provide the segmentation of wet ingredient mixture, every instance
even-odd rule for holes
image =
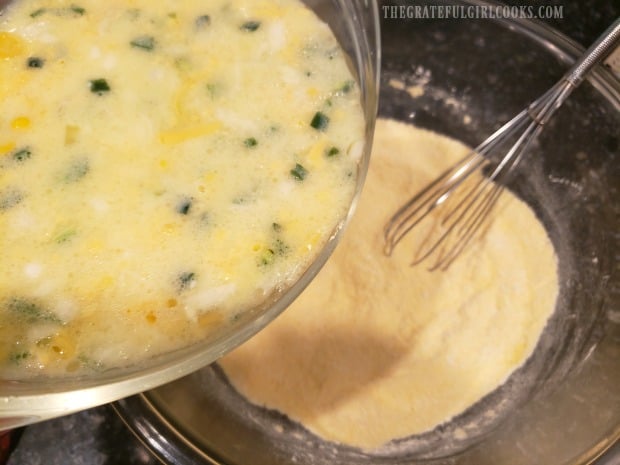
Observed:
[[[13,0],[0,15],[0,258],[0,379],[17,379],[37,375],[59,376],[126,365],[195,342],[292,283],[306,268],[346,215],[354,192],[364,129],[359,92],[340,48],[329,28],[298,0],[129,0]]]
[[[270,326],[219,362],[235,388],[254,404],[277,409],[324,439],[367,449],[377,448],[392,440],[428,431],[462,412],[504,382],[530,356],[553,309],[558,291],[557,265],[553,247],[542,225],[528,206],[509,192],[503,195],[489,230],[444,272],[429,272],[422,266],[410,267],[412,248],[405,243],[398,246],[390,258],[383,255],[383,225],[396,209],[409,197],[468,151],[467,147],[451,139],[392,120],[378,120],[371,164],[357,213],[333,257],[297,301]],[[408,241],[421,240],[410,235]]]

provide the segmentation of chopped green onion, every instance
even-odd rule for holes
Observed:
[[[102,95],[105,93],[109,92],[111,89],[106,79],[101,78],[99,79],[89,80],[90,86],[90,91],[98,95]]]
[[[31,13],[30,16],[30,17],[35,18],[45,13],[47,9],[43,8],[39,8]]]
[[[244,145],[249,148],[252,148],[257,146],[258,145],[258,141],[253,137],[251,137],[244,140]]]
[[[307,169],[300,164],[298,162],[290,172],[290,174],[296,179],[300,181],[303,181],[306,177],[308,173]]]
[[[156,44],[154,37],[150,36],[139,36],[130,41],[130,44],[132,47],[148,51],[152,51]]]
[[[259,29],[261,25],[261,21],[251,20],[246,22],[241,25],[240,29],[249,32],[253,32]]]
[[[85,13],[85,9],[82,7],[75,5],[71,5],[70,10],[77,15],[81,16],[82,15]]]
[[[32,68],[42,68],[44,64],[45,60],[41,58],[37,57],[29,57],[27,60],[27,67]]]
[[[258,258],[258,264],[261,266],[265,266],[269,265],[274,262],[275,256],[275,251],[269,248],[262,251],[262,252]]]
[[[177,203],[176,210],[177,212],[183,215],[188,215],[192,206],[193,199],[189,198],[184,198],[178,205]]]
[[[275,250],[278,255],[283,256],[287,254],[290,249],[289,245],[279,238],[275,240],[274,246]]]
[[[181,291],[185,290],[193,286],[196,280],[196,274],[193,272],[184,272],[179,275],[177,279],[178,285],[178,290]]]
[[[8,303],[8,310],[18,317],[24,319],[29,322],[42,321],[57,323],[62,323],[62,321],[53,313],[43,308],[37,304],[29,300],[21,298],[12,298]]]
[[[75,229],[71,229],[63,232],[54,238],[54,242],[58,244],[66,243],[67,242],[71,240],[77,233]]]
[[[9,354],[9,360],[10,362],[15,364],[19,364],[24,360],[28,359],[31,355],[30,352],[26,351],[21,351],[23,352],[13,352]]]
[[[205,15],[201,15],[196,18],[194,23],[196,27],[196,28],[201,29],[205,27],[210,25],[211,21],[211,17],[207,14],[203,14]]]
[[[310,123],[310,126],[317,130],[321,131],[325,131],[327,128],[329,124],[329,117],[327,116],[323,113],[319,111],[314,116]]]
[[[334,146],[326,150],[325,154],[329,157],[332,157],[339,154],[340,152],[340,150],[336,147]]]
[[[88,159],[80,158],[73,161],[64,173],[63,180],[66,183],[73,183],[78,181],[85,177],[90,170],[90,164]]]
[[[339,88],[337,92],[345,94],[349,93],[354,87],[356,82],[352,80],[348,80]]]
[[[23,200],[24,196],[21,191],[13,188],[8,188],[0,191],[0,212],[7,210],[19,204]]]
[[[32,153],[30,149],[26,147],[27,148],[22,148],[17,150],[13,152],[11,156],[14,161],[18,162],[22,162],[30,158],[32,154]]]

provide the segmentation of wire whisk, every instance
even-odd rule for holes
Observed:
[[[398,243],[414,228],[421,228],[424,223],[426,228],[410,265],[416,265],[426,260],[432,260],[429,270],[446,270],[474,238],[483,231],[491,212],[496,205],[505,185],[513,175],[517,166],[554,112],[562,105],[574,89],[579,86],[589,71],[615,48],[620,38],[620,18],[613,23],[556,84],[517,115],[501,127],[474,150],[448,169],[402,206],[384,226],[384,254],[390,255]]]

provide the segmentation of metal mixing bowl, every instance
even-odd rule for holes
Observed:
[[[211,366],[174,383],[115,404],[122,417],[149,447],[171,464],[212,463],[231,465],[431,464],[469,465],[526,464],[586,464],[599,455],[620,436],[620,300],[618,267],[620,200],[619,159],[620,85],[610,72],[599,68],[552,119],[509,188],[531,206],[549,233],[559,260],[560,295],[554,312],[531,358],[500,387],[461,415],[430,432],[396,441],[393,454],[366,454],[356,449],[323,441],[281,415],[249,404],[230,387],[218,366]],[[520,20],[383,18],[380,116],[394,118],[453,137],[474,146],[553,84],[582,50],[569,40],[541,23]],[[388,85],[393,77],[411,85],[424,85],[424,94],[414,99]],[[478,0],[452,2],[463,6],[496,5]],[[389,5],[412,3],[390,1]]]

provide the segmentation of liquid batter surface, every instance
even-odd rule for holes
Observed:
[[[314,259],[346,215],[354,193],[365,128],[359,92],[342,51],[329,28],[298,0],[108,0],[13,0],[0,17],[0,380],[96,371],[136,363],[148,357],[193,343],[292,284]]]
[[[403,202],[449,165],[469,150],[456,141],[394,121],[378,120],[371,166],[358,210],[334,256],[296,302],[270,326],[219,362],[235,388],[253,403],[281,411],[324,439],[367,449],[377,448],[393,439],[425,432],[457,415],[503,383],[532,352],[554,306],[558,290],[555,253],[544,229],[528,206],[508,192],[501,199],[488,233],[474,244],[445,272],[428,272],[423,266],[411,267],[411,236],[388,257],[383,254],[383,224]]]

